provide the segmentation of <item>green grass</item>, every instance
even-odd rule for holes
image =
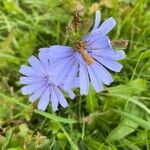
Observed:
[[[150,0],[102,0],[96,3],[94,0],[81,0],[77,2],[76,0],[0,0],[0,149],[5,150],[71,150],[136,150],[150,150],[150,60]],[[47,108],[46,112],[42,112],[36,109],[36,107],[28,102],[28,97],[22,95],[20,91],[21,86],[18,81],[20,76],[18,71],[21,64],[26,64],[29,56],[33,54],[37,56],[39,48],[57,44],[63,44],[67,42],[66,35],[66,27],[70,21],[74,10],[84,7],[84,16],[89,16],[94,18],[94,8],[97,7],[101,10],[103,20],[108,17],[113,16],[117,21],[117,27],[110,33],[111,39],[129,39],[129,45],[126,51],[126,59],[120,62],[125,66],[119,74],[112,73],[115,82],[111,86],[107,86],[103,92],[96,94],[91,87],[89,96],[80,96],[78,90],[75,91],[77,95],[73,101],[67,98],[69,105],[67,109],[60,108],[56,114],[52,112],[50,106]]]

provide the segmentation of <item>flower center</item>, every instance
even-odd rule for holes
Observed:
[[[44,78],[45,83],[49,85],[49,86],[53,84],[51,81],[50,77],[49,77],[47,74]]]
[[[74,50],[79,52],[80,53],[87,64],[90,65],[94,62],[94,60],[88,53],[86,49],[87,45],[88,44],[84,41],[79,41],[75,44],[74,49]]]

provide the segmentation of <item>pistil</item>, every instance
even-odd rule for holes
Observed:
[[[90,65],[94,62],[94,59],[90,56],[86,50],[87,45],[85,41],[80,41],[75,44],[75,48],[74,49],[80,53],[87,64]]]

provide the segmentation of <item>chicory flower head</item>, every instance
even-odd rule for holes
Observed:
[[[52,106],[53,111],[59,110],[58,109],[58,104],[60,104],[64,108],[68,106],[68,104],[61,91],[63,88],[62,89],[63,79],[62,81],[59,77],[59,81],[56,83],[53,79],[53,75],[51,74],[52,70],[52,67],[49,63],[49,61],[46,57],[45,55],[40,53],[39,55],[39,59],[35,58],[37,57],[31,56],[28,60],[30,66],[24,66],[26,65],[21,66],[20,71],[20,73],[24,75],[25,76],[20,77],[20,83],[25,85],[22,89],[22,93],[25,95],[30,95],[29,100],[29,101],[34,102],[38,99],[40,99],[38,105],[38,109],[42,110],[44,111],[47,107],[50,101]],[[73,99],[75,95],[74,94],[72,91],[68,91],[68,95]],[[57,68],[58,67],[54,66],[53,67]]]
[[[108,70],[115,71],[113,72],[118,72],[122,69],[122,65],[116,61],[123,59],[125,56],[124,51],[120,50],[121,51],[115,51],[112,46],[111,42],[107,34],[113,29],[116,24],[115,20],[111,17],[106,20],[101,24],[99,23],[101,22],[100,17],[100,13],[98,10],[96,13],[95,22],[94,26],[92,30],[89,34],[83,36],[82,39],[78,40],[73,47],[56,45],[46,48],[41,48],[40,50],[40,54],[45,54],[49,60],[50,63],[57,66],[60,66],[52,73],[58,77],[54,78],[55,82],[59,82],[59,80],[63,80],[64,82],[63,87],[65,91],[69,91],[72,89],[72,85],[77,78],[78,78],[79,82],[80,94],[83,95],[87,95],[89,90],[90,83],[92,84],[96,92],[99,92],[103,90],[103,84],[109,85],[109,84],[113,82],[113,79],[111,75]]]

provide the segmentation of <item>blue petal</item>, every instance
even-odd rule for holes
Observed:
[[[118,50],[120,51],[116,51],[116,54],[114,59],[112,60],[121,60],[125,58],[125,52],[122,50]]]
[[[109,38],[106,36],[95,36],[89,37],[87,36],[85,40],[87,41],[87,48],[88,52],[90,50],[94,51],[92,50],[98,50],[106,48],[109,46]]]
[[[88,94],[89,86],[89,78],[86,66],[82,64],[80,64],[79,76],[80,84],[80,94],[83,95],[87,95]]]
[[[75,97],[75,95],[73,91],[68,91],[70,92],[66,92],[71,99],[74,99]]]
[[[50,100],[50,89],[48,86],[45,91],[43,93],[38,104],[38,109],[39,109],[43,111],[45,111],[47,107]]]
[[[97,10],[96,13],[95,18],[95,22],[94,26],[92,30],[93,31],[99,27],[101,19],[101,16],[100,11]]]
[[[26,95],[34,93],[37,89],[41,88],[44,84],[45,83],[37,82],[39,83],[30,84],[32,85],[27,85],[25,86],[21,89],[23,94]]]
[[[71,89],[78,88],[79,86],[79,78],[80,77],[76,77],[72,83],[71,85]],[[62,83],[62,84],[58,86],[62,89],[66,92],[67,92],[69,91],[65,91],[64,87],[64,83]],[[78,76],[78,74],[76,75]]]
[[[80,64],[79,69],[79,79],[77,78],[79,81],[78,80],[79,84],[78,82],[80,89],[80,94],[83,95],[87,95],[87,94],[89,87],[89,79],[86,67],[87,65],[82,56],[77,52],[76,51],[76,56],[77,60],[79,63]]]
[[[56,87],[55,86],[55,91],[59,102],[62,107],[65,108],[69,105],[68,104],[66,100],[60,90]]]
[[[86,65],[86,63],[82,56],[79,52],[75,52],[75,56],[78,63],[84,65]]]
[[[67,91],[71,90],[72,86],[72,84],[75,80],[77,75],[78,68],[78,64],[76,64],[78,63],[74,64],[74,67],[73,65],[70,71],[68,76],[67,76],[65,81],[64,82],[64,90]]]
[[[102,23],[99,28],[95,31],[94,32],[94,33],[102,35],[106,35],[108,33],[115,27],[116,23],[115,19],[112,17],[109,18]]]
[[[61,83],[65,81],[66,77],[71,70],[72,67],[74,67],[74,63],[75,59],[74,56],[69,57],[71,58],[65,59],[64,58],[64,62],[60,65],[51,71],[51,75],[53,79],[53,81],[56,85],[60,85]]]
[[[106,84],[107,85],[108,85],[113,82],[113,80],[111,74],[106,70],[108,69],[106,69],[99,63],[95,61],[96,62],[92,64],[92,67],[96,74],[101,78],[102,82]]]
[[[19,71],[21,73],[26,76],[37,77],[41,77],[42,75],[42,74],[36,71],[31,67],[23,65],[22,65]]]
[[[52,87],[51,92],[51,103],[53,111],[57,111],[58,109],[58,99],[54,89]]]
[[[32,102],[33,102],[39,98],[42,94],[46,88],[44,85],[43,87],[42,87],[38,89],[29,97],[29,101]]]
[[[63,46],[55,45],[56,46],[52,46],[48,48],[42,48],[40,49],[40,53],[46,53],[48,58],[53,61],[56,61],[62,58],[66,58],[71,56],[74,52],[72,48],[67,46]]]
[[[46,74],[49,74],[50,70],[49,60],[48,59],[46,54],[44,53],[39,53],[39,55],[38,55],[42,65],[45,70]]]
[[[31,84],[39,82],[42,82],[44,80],[40,77],[20,77],[20,83],[23,84]]]
[[[109,69],[116,72],[120,72],[123,66],[117,62],[110,59],[109,59],[102,57],[94,56],[93,58],[100,62],[100,63]]]
[[[120,50],[121,51],[114,51],[108,47],[109,48],[99,50],[95,50],[91,51],[91,55],[94,57],[95,56],[99,56],[104,57],[108,59],[115,60],[121,60],[125,58],[125,54],[124,51]]]
[[[93,68],[94,68],[93,65],[89,65],[91,66],[87,66],[88,71],[90,78],[91,81],[94,88],[96,92],[99,92],[103,90],[103,87],[102,82],[98,76],[98,75]]]
[[[30,64],[34,69],[34,70],[39,71],[42,73],[46,73],[44,69],[44,68],[41,63],[36,57],[32,56],[28,59],[28,61]]]
[[[79,86],[79,78],[77,76],[76,78],[72,84],[72,90],[74,88],[78,88]]]
[[[49,61],[49,66],[51,70],[56,68],[62,64],[67,58],[63,59],[63,58],[56,61],[51,59]]]

